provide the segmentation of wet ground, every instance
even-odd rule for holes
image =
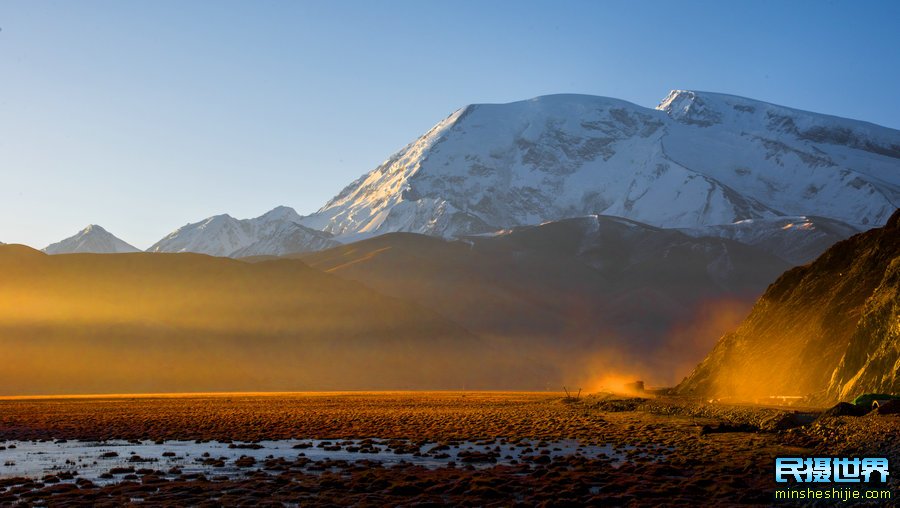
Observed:
[[[150,469],[159,476],[173,479],[185,474],[191,475],[222,476],[232,479],[244,477],[261,469],[266,461],[301,460],[309,464],[325,461],[377,462],[387,467],[405,464],[435,469],[458,464],[484,468],[500,465],[512,466],[522,463],[541,463],[568,457],[609,460],[613,465],[620,465],[637,456],[663,462],[670,451],[664,448],[637,452],[633,446],[585,446],[574,440],[543,442],[523,440],[512,443],[505,439],[437,442],[429,441],[384,440],[368,438],[359,440],[295,440],[246,442],[166,441],[159,443],[141,440],[93,442],[69,441],[7,441],[0,445],[0,479],[21,477],[40,478],[62,474],[87,480],[100,485],[110,484],[141,471],[146,475]]]
[[[402,505],[421,504],[490,506],[577,505],[699,505],[772,504],[774,457],[791,454],[880,454],[897,457],[900,418],[876,415],[817,419],[817,410],[714,405],[682,399],[625,399],[602,395],[566,402],[557,394],[439,392],[186,396],[0,400],[0,504],[50,505],[274,505]]]

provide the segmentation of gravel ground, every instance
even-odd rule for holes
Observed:
[[[0,401],[0,440],[109,440],[113,439],[253,441],[275,439],[394,439],[400,447],[496,439],[534,449],[514,464],[455,464],[433,469],[411,464],[384,465],[361,456],[359,460],[272,459],[247,465],[246,478],[186,475],[178,471],[138,469],[110,485],[97,486],[76,474],[38,478],[7,478],[0,481],[0,503],[114,506],[125,504],[221,506],[246,504],[282,506],[305,505],[363,506],[432,505],[508,506],[563,505],[660,506],[773,504],[774,457],[788,455],[888,456],[892,464],[900,463],[900,416],[818,417],[821,410],[710,404],[696,400],[668,397],[652,399],[591,396],[568,402],[558,393],[361,393],[80,398]],[[553,441],[574,439],[586,445],[609,445],[629,456],[624,463],[611,457],[549,456]]]

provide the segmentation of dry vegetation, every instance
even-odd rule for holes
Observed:
[[[478,439],[497,436],[542,439],[580,438],[594,441],[607,433],[601,431],[609,425],[600,416],[560,403],[561,395],[540,393],[452,392],[338,392],[324,393],[262,395],[246,394],[80,398],[0,399],[0,437],[8,439],[168,439],[189,440],[332,439],[376,437],[414,439]]]

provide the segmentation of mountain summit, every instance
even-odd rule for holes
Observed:
[[[140,252],[140,250],[118,238],[98,225],[89,225],[77,234],[61,241],[50,245],[43,249],[46,254],[92,253],[117,253]]]
[[[347,239],[400,231],[451,237],[592,214],[619,216],[661,227],[695,228],[752,219],[771,219],[784,216],[815,216],[833,219],[864,229],[884,223],[900,202],[900,131],[863,122],[793,109],[729,95],[675,90],[654,110],[615,99],[583,95],[551,95],[514,103],[471,105],[458,110],[373,170],[348,186],[315,214],[302,219],[303,224]]]
[[[328,233],[311,229],[300,224],[301,217],[291,207],[279,206],[257,218],[238,220],[226,214],[217,215],[196,223],[189,224],[178,229],[149,248],[149,252],[193,252],[217,256],[238,257],[257,255],[276,255],[322,249],[338,245]]]

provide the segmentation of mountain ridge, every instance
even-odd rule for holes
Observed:
[[[375,168],[345,187],[316,212],[302,217],[289,207],[276,208],[254,219],[238,219],[223,213],[181,227],[149,247],[150,252],[196,252],[219,256],[243,257],[319,250],[389,232],[405,231],[451,238],[592,215],[617,216],[664,228],[679,229],[694,236],[715,236],[749,240],[796,264],[810,261],[831,243],[883,222],[900,202],[900,131],[863,121],[810,112],[728,94],[675,89],[653,109],[619,99],[581,94],[554,94],[503,104],[472,104],[456,110]],[[773,224],[795,217],[820,230],[795,246]]]
[[[300,391],[304,390],[497,388],[523,386],[540,389],[548,372],[537,368],[524,375],[513,352],[500,353],[464,328],[407,299],[384,295],[362,285],[316,270],[299,260],[281,259],[252,264],[233,259],[190,253],[130,253],[113,256],[97,254],[54,256],[20,245],[5,245],[0,247],[0,331],[3,338],[4,368],[0,370],[0,395],[100,393],[151,393],[211,391]],[[420,360],[424,357],[434,357],[426,367]]]
[[[91,224],[75,235],[49,245],[42,250],[49,254],[95,253],[100,254],[106,254],[136,252],[141,252],[139,249],[125,242],[98,225]]]
[[[381,293],[411,299],[480,336],[492,338],[515,349],[536,351],[534,357],[553,358],[558,365],[568,366],[571,379],[590,379],[600,367],[584,364],[617,357],[621,364],[607,367],[625,369],[659,383],[673,383],[682,377],[732,324],[732,316],[742,317],[769,282],[791,265],[754,247],[723,238],[694,238],[675,230],[662,229],[622,218],[593,216],[520,227],[490,235],[465,237],[454,240],[408,232],[389,233],[326,250],[292,255],[320,270],[361,283]]]
[[[374,169],[346,187],[317,212],[302,219],[305,225],[341,236],[362,237],[396,230],[451,237],[592,214],[616,215],[663,227],[694,227],[732,223],[738,220],[807,215],[826,217],[866,228],[884,222],[900,200],[900,131],[860,121],[813,113],[723,94],[675,91],[656,109],[644,108],[622,100],[575,94],[559,94],[504,104],[470,105],[456,111]]]
[[[753,103],[779,109],[798,114],[810,114],[842,122],[852,123],[877,129],[892,132],[900,131],[900,129],[896,129],[865,120],[835,115],[828,113],[797,108],[776,103],[732,94],[710,91],[693,90],[683,89],[674,89],[654,108],[660,110],[664,110],[677,100],[684,97],[712,97],[722,100],[727,100],[746,103]]]
[[[337,245],[330,234],[310,229],[300,223],[301,217],[294,209],[284,206],[279,206],[258,217],[249,219],[236,219],[227,214],[216,215],[194,223],[190,223],[174,231],[147,249],[148,252],[193,252],[226,257],[242,257],[256,255],[277,255],[326,248]]]

